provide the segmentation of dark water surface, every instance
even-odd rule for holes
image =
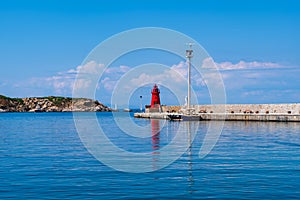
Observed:
[[[199,129],[190,149],[179,159],[172,164],[160,170],[147,173],[131,173],[119,172],[106,166],[94,158],[85,148],[81,142],[75,128],[72,113],[0,113],[0,199],[8,198],[13,199],[151,199],[155,198],[164,199],[214,199],[252,199],[256,198],[265,199],[296,199],[300,197],[300,123],[226,122],[218,142],[210,154],[202,160],[198,156],[203,138],[206,132],[208,122],[199,122]],[[120,136],[122,132],[115,126],[111,113],[97,113],[99,121],[104,122],[106,131],[109,131],[109,136],[115,144],[125,149],[137,152],[156,150],[172,140],[172,131],[181,122],[166,122],[166,126],[155,137],[149,131],[149,137],[139,141],[135,141],[126,136]],[[143,119],[133,119],[139,124],[145,125],[150,124],[154,132],[157,128],[157,122]],[[155,168],[155,159],[149,164]]]

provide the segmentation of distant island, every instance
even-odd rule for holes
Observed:
[[[113,110],[106,106],[99,102],[100,101],[84,98],[80,98],[60,97],[56,96],[40,97],[16,98],[11,98],[6,96],[0,95],[0,112],[109,112]]]

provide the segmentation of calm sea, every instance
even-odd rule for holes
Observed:
[[[199,128],[190,149],[172,164],[160,170],[146,173],[129,173],[117,171],[103,164],[92,156],[84,146],[79,138],[74,123],[72,113],[0,113],[0,199],[141,199],[252,199],[256,198],[265,199],[295,199],[300,198],[300,123],[226,122],[222,133],[215,147],[205,158],[200,159],[198,155],[202,142],[207,130],[208,122],[198,122]],[[105,126],[104,128],[114,143],[122,148],[136,152],[151,151],[156,151],[172,140],[172,132],[181,122],[167,122],[160,132],[154,136],[152,132],[160,128],[160,121],[141,119],[132,119],[138,124],[152,126],[148,137],[136,142],[123,134],[121,130],[116,127],[111,113],[98,113],[97,117]],[[151,165],[155,169],[156,159],[146,164]]]

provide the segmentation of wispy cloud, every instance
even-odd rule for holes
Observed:
[[[47,77],[34,77],[29,80],[20,82],[15,84],[15,87],[27,86],[35,86],[47,88],[47,91],[52,90],[54,95],[66,95],[71,96],[73,88],[81,89],[85,89],[91,87],[92,80],[97,79],[99,75],[104,69],[104,65],[92,61],[84,65],[81,65],[74,68],[66,71],[58,72],[55,75]],[[117,67],[113,67],[108,69],[104,71],[99,83],[98,89],[103,88],[108,91],[112,90],[115,84],[122,75],[127,72],[130,68],[126,66],[121,66]]]
[[[85,65],[81,66],[61,72],[49,77],[32,78],[27,84],[36,85],[50,89],[52,88],[54,94],[61,95],[70,95],[74,87],[87,88],[91,86],[91,77],[98,75],[100,71],[104,69],[103,64],[99,64],[94,62],[90,62]],[[187,62],[180,62],[180,63],[172,65],[169,70],[164,71],[164,73],[153,75],[150,73],[142,73],[136,78],[131,80],[132,84],[138,87],[142,85],[146,82],[161,82],[161,80],[172,80],[173,82],[178,84],[186,82],[187,74]],[[276,69],[284,67],[278,64],[267,62],[249,62],[241,61],[235,64],[230,62],[214,63],[221,72],[223,77],[225,80],[234,79],[234,73],[222,72],[223,71],[232,71],[248,69],[254,70],[252,73],[247,73],[242,76],[248,79],[253,78],[261,78],[262,74],[259,72],[255,72],[255,70],[265,68],[271,69]],[[114,88],[118,80],[128,72],[131,68],[128,66],[111,67],[105,70],[99,82],[98,90],[105,90],[110,93]],[[201,76],[200,74],[193,71],[192,76],[193,84],[197,86],[205,86],[206,82]],[[77,79],[77,85],[74,85],[75,79]],[[209,62],[206,62],[205,66],[207,67]],[[215,75],[212,73],[210,79]]]
[[[284,66],[277,63],[269,62],[263,62],[255,61],[247,62],[242,60],[236,63],[228,62],[230,61],[222,62],[218,63],[213,61],[214,60],[210,57],[209,57],[205,59],[204,58],[202,65],[203,68],[212,69],[212,68],[215,69],[222,71],[229,70],[248,70],[267,69],[272,69],[287,68],[287,66]]]
[[[221,70],[240,70],[251,69],[255,70],[256,69],[267,69],[282,68],[283,66],[279,64],[270,62],[258,62],[256,61],[250,62],[241,61],[237,63],[227,62],[216,63],[218,69]]]
[[[120,74],[125,73],[129,71],[130,69],[130,67],[121,65],[122,66],[109,68],[105,70],[106,74],[117,74],[115,73]]]
[[[133,78],[130,82],[131,82],[133,86],[137,86],[139,87],[143,85],[145,85],[145,83],[161,83],[166,82],[166,80],[171,82],[174,84],[178,84],[186,82],[187,72],[186,62],[181,62],[180,63],[172,65],[169,69],[166,69],[162,71],[160,70],[155,70],[155,69],[138,74],[137,78]]]
[[[211,73],[207,73],[205,78],[195,71],[192,71],[192,84],[199,97],[208,96],[206,89],[207,83],[207,79],[213,80],[217,73],[222,76],[227,95],[229,102],[239,103],[264,102],[274,99],[274,101],[286,101],[298,97],[298,88],[300,88],[300,84],[298,80],[298,76],[300,69],[286,66],[270,62],[256,62],[258,61],[249,62],[241,61],[237,63],[228,62],[214,63],[208,60],[202,67],[210,68],[213,65],[218,67],[217,72]],[[46,77],[37,77],[15,83],[0,82],[0,87],[8,90],[8,86],[16,89],[14,90],[24,90],[24,93],[38,95],[57,95],[70,96],[74,87],[87,88],[94,84],[93,79],[98,79],[97,92],[101,94],[101,99],[111,95],[119,81],[125,77],[134,69],[128,66],[117,66],[111,67],[105,70],[101,78],[97,75],[105,68],[102,64],[91,62],[85,65],[76,67],[62,72],[58,72],[52,76]],[[162,73],[152,73],[151,68],[146,72],[138,74],[133,78],[128,80],[127,87],[140,87],[148,83],[162,83],[162,80],[169,80],[177,87],[182,88],[186,87],[187,71],[187,63],[182,62],[173,65],[167,70],[162,71]],[[77,78],[77,85],[74,84]]]

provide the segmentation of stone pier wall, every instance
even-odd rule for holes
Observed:
[[[196,113],[214,113],[247,114],[291,114],[296,115],[300,114],[300,104],[295,103],[293,104],[237,104],[215,105],[195,105],[191,107],[194,108],[194,109]],[[163,112],[177,112],[183,107],[181,106],[163,106],[162,109]]]

